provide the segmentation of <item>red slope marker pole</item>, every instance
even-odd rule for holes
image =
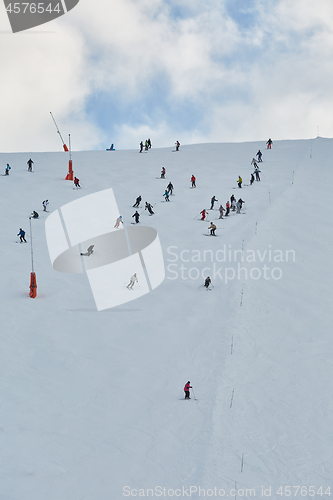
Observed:
[[[74,174],[72,166],[71,148],[70,133],[69,135],[69,170],[67,175],[66,176],[66,180],[70,180],[73,181],[74,179]]]
[[[31,249],[31,255],[32,269],[30,279],[30,289],[29,296],[32,298],[36,298],[37,294],[37,286],[36,275],[34,271],[33,251],[32,236],[32,232],[31,217],[29,217],[30,221],[30,229]]]

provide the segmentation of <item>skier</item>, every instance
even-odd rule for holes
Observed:
[[[259,150],[261,149],[259,149],[256,155],[258,158],[258,162],[262,162],[262,152]]]
[[[204,287],[207,289],[208,289],[211,283],[211,280],[209,276],[205,279]]]
[[[139,219],[140,215],[137,210],[132,216],[132,218],[135,218],[135,223],[137,224],[139,223]]]
[[[180,144],[181,143],[177,140],[175,144],[176,148],[176,149],[174,150],[179,151]]]
[[[77,189],[81,187],[79,183],[79,179],[76,177],[74,177],[74,185]]]
[[[150,203],[146,202],[145,205],[145,210],[148,209],[150,215],[153,215],[154,213],[154,211],[152,209],[152,205]]]
[[[214,225],[212,221],[210,224],[211,224],[209,228],[208,228],[210,231],[210,235],[216,236],[215,233],[216,228],[215,223]]]
[[[9,171],[11,168],[9,164],[7,164],[5,171],[5,175],[9,175]]]
[[[195,188],[196,186],[196,179],[194,175],[193,174],[191,178],[192,188]]]
[[[148,142],[146,139],[145,144],[145,151],[148,151]]]
[[[232,202],[235,201],[236,201],[236,199],[234,195],[232,194],[230,197],[230,205],[232,205]]]
[[[210,210],[213,210],[214,208],[214,204],[217,200],[218,201],[215,196],[215,194],[211,199],[211,205]]]
[[[134,205],[133,206],[134,208],[138,208],[140,204],[142,199],[141,194],[140,196],[136,198],[136,201]]]
[[[204,221],[206,217],[207,214],[208,216],[208,212],[204,209],[199,213],[202,215],[201,220]]]
[[[228,216],[230,212],[230,205],[228,201],[226,203],[226,214],[224,215]]]
[[[246,202],[240,198],[237,203],[240,203],[240,208],[242,208],[242,204]]]
[[[260,178],[259,173],[261,172],[257,167],[254,171],[254,173],[256,176],[256,181],[260,181]]]
[[[241,176],[239,176],[237,183],[238,183],[238,187],[241,188],[242,188],[242,181],[243,183]]]
[[[30,218],[38,219],[39,218],[39,214],[35,211],[34,210],[31,214],[31,217]]]
[[[234,211],[236,210],[236,201],[234,198],[231,203],[231,210]]]
[[[169,193],[171,196],[174,188],[171,182],[170,181],[167,187]]]
[[[140,143],[140,151],[138,152],[142,153],[143,149],[143,145],[144,147],[142,140]]]
[[[167,189],[166,189],[164,194],[163,196],[165,197],[165,201],[168,202],[170,202],[169,195],[169,193]]]
[[[123,225],[122,216],[119,216],[116,220],[114,227],[115,228],[119,228],[119,224],[122,223]]]
[[[34,161],[33,163],[32,159],[29,159],[27,163],[28,167],[28,171],[31,172],[33,171],[33,165]]]
[[[191,399],[190,396],[190,388],[192,388],[192,386],[190,386],[190,381],[189,381],[185,384],[184,389],[185,395],[185,399]]]
[[[266,143],[267,145],[267,149],[271,149],[271,146],[273,142],[270,137]]]
[[[47,207],[49,203],[48,200],[44,200],[42,203],[43,209],[43,211],[47,212]]]
[[[81,256],[87,256],[89,257],[93,252],[94,245],[90,245],[88,248],[86,253],[80,253]]]
[[[255,158],[253,158],[251,162],[251,165],[255,166],[253,167],[255,168],[259,167],[258,166]]]
[[[165,179],[165,177],[166,171],[164,165],[162,168],[161,174],[161,178]]]
[[[24,242],[27,243],[26,239],[25,238],[25,232],[21,227],[19,230],[19,234],[18,232],[17,236],[20,236],[20,243]]]
[[[222,219],[223,217],[223,213],[225,210],[223,206],[222,207],[222,203],[219,208],[219,210],[220,214],[219,219]]]
[[[251,173],[250,184],[251,185],[252,185],[255,179],[253,173]]]
[[[151,147],[152,147],[150,138],[149,137],[147,143],[148,141],[148,148],[151,149]]]
[[[135,272],[133,276],[131,276],[129,284],[128,283],[127,288],[132,290],[135,283],[136,282],[138,282],[137,276]]]

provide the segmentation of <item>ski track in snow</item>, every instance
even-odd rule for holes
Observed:
[[[328,488],[332,477],[332,394],[331,289],[331,218],[329,177],[333,140],[319,139],[275,142],[271,151],[265,150],[263,143],[221,144],[181,146],[182,155],[171,155],[171,149],[151,149],[148,155],[137,155],[137,151],[93,152],[73,152],[73,170],[86,189],[73,191],[72,182],[63,180],[68,170],[68,156],[64,152],[1,154],[3,164],[11,164],[10,176],[0,181],[0,195],[7,214],[2,227],[3,283],[1,301],[3,307],[0,357],[2,465],[1,498],[32,500],[83,499],[87,500],[123,498],[123,486],[146,489],[160,486],[174,489],[193,486],[204,488],[255,488],[258,497],[262,487],[271,487],[273,499],[279,486],[300,485]],[[65,203],[112,186],[124,223],[131,224],[135,199],[142,195],[141,223],[158,229],[166,265],[174,264],[168,247],[177,247],[187,260],[193,251],[241,250],[295,250],[295,262],[268,262],[242,263],[242,267],[280,267],[283,274],[281,280],[249,279],[232,280],[227,284],[209,271],[214,287],[210,294],[200,287],[204,279],[172,279],[173,273],[167,269],[165,282],[150,294],[116,308],[97,313],[86,275],[59,274],[51,268],[45,239],[44,220],[32,220],[35,265],[38,297],[29,299],[30,245],[14,245],[19,227],[30,233],[28,217],[33,209],[42,214],[41,202],[48,198],[50,214]],[[261,181],[235,193],[245,199],[245,218],[231,212],[228,221],[220,220],[216,239],[202,236],[219,211],[211,211],[202,225],[194,217],[209,204],[214,194],[225,207],[239,174],[247,184],[251,159],[259,148],[263,151]],[[180,402],[186,380],[191,380],[198,401]],[[171,180],[178,194],[170,203],[163,203],[163,190]],[[212,266],[207,252],[207,262],[178,262],[188,268]],[[154,205],[155,216],[150,217],[143,208],[146,201]],[[26,161],[31,157],[34,162],[34,175],[26,171]],[[167,179],[154,182],[164,164]],[[196,176],[197,189],[189,189],[192,174]],[[215,261],[217,269],[237,265]]]

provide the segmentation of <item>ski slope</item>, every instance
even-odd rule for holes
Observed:
[[[291,485],[292,496],[310,498],[315,487],[315,498],[329,498],[328,486],[333,494],[332,414],[332,350],[331,189],[330,183],[333,140],[320,138],[312,140],[274,142],[271,152],[266,150],[264,141],[238,144],[200,144],[182,147],[174,154],[171,147],[138,154],[138,150],[73,152],[73,172],[81,180],[82,190],[73,190],[73,183],[64,179],[68,170],[68,153],[1,153],[1,166],[12,165],[10,176],[1,178],[0,186],[3,218],[1,252],[2,261],[0,379],[1,500],[104,500],[139,497],[223,497],[235,497],[249,496],[264,497],[283,498]],[[50,213],[70,201],[112,187],[125,225],[133,222],[133,205],[137,196],[155,205],[153,217],[141,208],[141,223],[158,230],[166,267],[165,282],[152,292],[125,305],[97,312],[86,275],[57,273],[52,268],[46,243],[44,225],[48,214],[42,212],[42,201],[48,198]],[[37,276],[38,298],[28,298],[31,266],[30,244],[16,244],[20,226],[30,235],[28,216],[35,209],[42,217],[32,221],[35,271]],[[231,213],[228,219],[218,220],[218,207],[233,195],[244,199],[243,215]],[[238,174],[247,185],[252,171],[250,163],[260,147],[263,154],[261,181],[236,190]],[[213,194],[219,201],[204,223],[198,219],[200,210],[209,208]],[[190,379],[197,400],[183,401],[183,385]],[[164,202],[163,193],[170,180],[175,188],[170,204]],[[216,238],[204,236],[211,220],[217,225]],[[201,286],[207,274],[215,287],[209,292]],[[26,171],[30,156],[34,162],[34,174]],[[197,189],[191,189],[191,174],[197,177]],[[166,180],[158,179],[162,166],[166,167]],[[239,262],[240,250],[249,261]]]

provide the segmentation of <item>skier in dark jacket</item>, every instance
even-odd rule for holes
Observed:
[[[142,153],[143,149],[144,146],[142,140],[140,143],[140,151],[138,152]]]
[[[262,153],[259,149],[256,155],[258,158],[258,162],[262,162]]]
[[[260,171],[257,167],[254,171],[254,173],[256,176],[256,181],[260,181],[260,177],[259,175]]]
[[[19,230],[19,234],[18,232],[17,236],[20,236],[20,243],[25,242],[27,242],[25,238],[25,232],[21,227]]]
[[[150,138],[149,137],[147,141],[148,143],[148,148],[151,149],[151,147],[152,147]]]
[[[271,138],[270,137],[266,143],[267,145],[267,149],[271,149],[271,146],[273,142]]]
[[[181,143],[177,140],[175,144],[176,147],[176,151],[179,151],[180,144]]]
[[[9,164],[7,164],[5,171],[5,175],[9,175],[9,171],[11,168]]]
[[[174,188],[172,183],[170,181],[167,187],[167,189],[170,195],[172,195],[173,190]]]
[[[140,215],[137,210],[132,216],[132,218],[135,218],[135,223],[138,224],[139,222]]]
[[[190,396],[190,388],[192,388],[192,386],[190,386],[190,381],[189,381],[185,384],[184,389],[185,395],[185,399],[191,399]]]
[[[38,219],[39,218],[39,214],[35,211],[34,210],[31,214],[31,217],[30,218]]]
[[[218,201],[215,196],[215,194],[211,199],[211,205],[210,210],[213,210],[214,208],[214,204],[217,200]]]
[[[205,279],[204,287],[207,289],[208,289],[211,283],[211,280],[209,276]]]
[[[134,208],[138,208],[140,204],[142,199],[141,194],[140,196],[136,198],[136,201],[134,205],[133,206]]]
[[[253,173],[251,175],[250,181],[250,185],[252,185],[255,179]]]
[[[33,165],[34,161],[33,163],[32,159],[29,159],[27,163],[28,167],[28,171],[31,172],[33,171]]]
[[[150,203],[146,202],[145,206],[145,210],[148,209],[150,215],[153,215],[154,213],[154,211],[152,209],[152,205]]]

